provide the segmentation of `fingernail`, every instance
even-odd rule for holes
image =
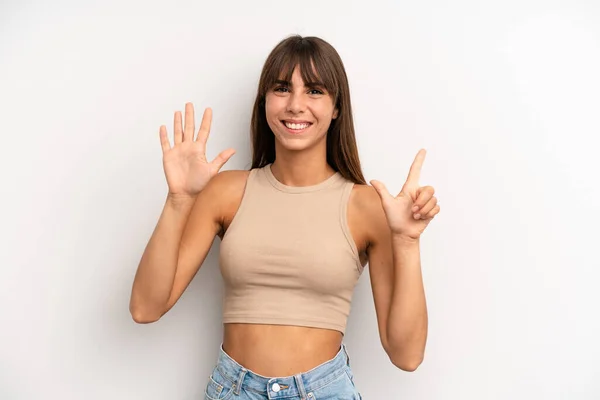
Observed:
[[[416,214],[415,213],[414,218],[418,220],[419,218],[420,220],[421,215],[420,214]]]

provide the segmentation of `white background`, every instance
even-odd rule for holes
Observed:
[[[366,399],[600,399],[600,312],[598,238],[599,216],[600,4],[595,1],[384,1],[141,1],[55,2],[3,0],[0,7],[0,202],[0,399],[200,399],[220,343],[221,284],[217,261],[219,240],[181,301],[158,324],[135,325],[127,309],[134,271],[163,206],[167,188],[162,169],[158,129],[164,123],[172,134],[172,114],[190,100],[199,112],[208,105],[215,109],[209,156],[233,145],[238,152],[224,169],[248,168],[250,161],[249,118],[262,62],[278,41],[294,33],[320,36],[335,46],[345,63],[350,80],[360,154],[367,179],[380,179],[397,192],[419,147],[428,149],[421,184],[435,186],[443,210],[422,236],[422,263],[430,316],[429,335],[425,361],[415,373],[402,372],[389,362],[379,343],[368,274],[363,274],[355,293],[346,339],[359,388]]]

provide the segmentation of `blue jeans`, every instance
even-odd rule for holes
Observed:
[[[271,399],[294,400],[358,400],[362,399],[354,384],[354,380],[345,346],[343,344],[334,358],[306,372],[284,377],[265,377],[255,373],[242,366],[225,353],[222,346],[218,357],[217,364],[213,370],[206,387],[205,400],[225,400],[229,399],[242,400],[258,400]]]

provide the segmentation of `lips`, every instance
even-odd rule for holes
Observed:
[[[285,120],[281,121],[285,128],[291,133],[300,133],[304,131],[309,128],[312,124],[311,122],[307,121],[298,121],[288,120]]]

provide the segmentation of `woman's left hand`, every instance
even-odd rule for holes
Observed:
[[[419,187],[419,181],[421,168],[425,158],[426,152],[423,148],[418,153],[411,167],[406,181],[399,194],[395,197],[390,194],[384,184],[376,180],[372,180],[370,183],[377,191],[380,197],[382,204],[392,235],[412,240],[417,240],[431,221],[440,211],[440,207],[434,194],[434,188],[430,186]]]

